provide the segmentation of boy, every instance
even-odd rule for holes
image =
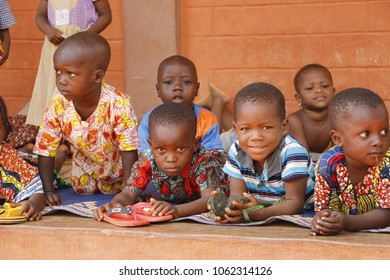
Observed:
[[[7,59],[9,55],[11,42],[11,39],[9,31],[9,27],[10,27],[16,24],[16,22],[12,12],[7,1],[8,0],[0,0],[0,66],[4,64]]]
[[[153,205],[153,216],[171,215],[175,218],[199,214],[207,211],[207,201],[211,193],[217,186],[221,186],[225,191],[228,183],[228,178],[222,171],[223,161],[219,152],[205,150],[200,143],[200,137],[196,135],[197,119],[192,107],[180,103],[168,102],[157,106],[150,115],[149,120],[150,135],[148,141],[150,148],[143,153],[140,158],[134,165],[131,176],[122,192],[116,195],[111,202],[96,209],[94,213],[95,220],[101,221],[103,217],[103,211],[107,211],[111,207],[132,205],[138,201],[140,196],[150,192],[152,197],[150,201]]]
[[[192,107],[197,117],[197,136],[201,136],[201,142],[204,147],[209,150],[214,149],[223,150],[222,144],[219,136],[220,130],[217,118],[212,112],[193,103],[195,97],[197,96],[200,85],[198,81],[196,69],[192,61],[182,56],[174,55],[163,60],[158,67],[157,82],[156,86],[157,92],[163,103],[170,102],[177,102],[185,104]],[[150,110],[142,117],[138,131],[141,142],[140,152],[145,151],[148,147],[147,139],[149,136],[148,119],[152,110]]]
[[[118,193],[123,188],[123,183],[129,178],[132,165],[137,159],[137,150],[139,143],[136,127],[136,119],[129,96],[102,82],[105,73],[110,61],[110,47],[107,41],[100,35],[90,32],[80,32],[69,37],[59,46],[54,55],[54,64],[56,72],[56,82],[59,92],[50,102],[37,136],[34,152],[39,155],[39,172],[42,179],[47,204],[60,204],[60,198],[54,191],[52,180],[54,157],[61,140],[65,140],[71,145],[72,157],[72,185],[77,194],[92,194],[99,191],[106,194]]]
[[[319,155],[331,147],[330,128],[330,123],[328,111],[328,107],[334,95],[335,91],[331,74],[327,68],[318,64],[308,64],[299,70],[295,76],[294,80],[294,84],[296,92],[295,97],[298,103],[303,108],[288,116],[289,126],[289,134],[299,141],[310,153],[318,159]]]
[[[310,200],[313,192],[314,182],[314,167],[309,155],[305,149],[293,138],[287,135],[288,123],[285,117],[285,102],[283,94],[274,86],[266,83],[253,83],[240,90],[234,100],[234,118],[233,127],[237,135],[237,139],[230,149],[227,161],[223,169],[230,177],[230,197],[234,198],[243,195],[249,199],[248,203],[233,202],[233,206],[239,209],[234,210],[227,208],[224,220],[216,216],[217,221],[234,223],[254,220],[259,221],[264,220],[272,216],[298,214],[304,209],[310,209]],[[273,204],[268,207],[262,208],[264,204]],[[259,203],[256,198],[264,202]]]
[[[331,134],[332,139],[336,146],[323,154],[317,164],[314,204],[316,214],[312,222],[311,235],[333,235],[343,230],[355,231],[367,229],[382,228],[390,226],[390,176],[389,171],[390,161],[388,112],[382,98],[372,91],[362,88],[350,88],[336,94],[330,106],[330,115],[332,127]]]

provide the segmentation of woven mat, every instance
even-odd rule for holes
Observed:
[[[98,194],[88,195],[84,195],[76,194],[72,188],[67,189],[63,189],[57,190],[57,194],[61,197],[62,201],[61,205],[57,206],[46,206],[41,212],[42,215],[47,215],[52,214],[60,210],[66,211],[80,216],[89,218],[93,218],[93,212],[95,208],[109,202],[115,195]]]
[[[49,215],[61,210],[65,211],[84,217],[93,218],[93,212],[95,208],[109,202],[115,195],[96,194],[92,195],[80,195],[75,193],[73,189],[61,189],[56,192],[62,197],[62,204],[58,206],[46,206],[41,213],[43,215]],[[310,228],[312,218],[314,215],[314,211],[308,212],[298,215],[287,215],[271,217],[263,221],[259,221],[246,223],[228,224],[220,224],[214,221],[213,214],[210,212],[171,220],[170,222],[176,222],[189,220],[204,224],[220,226],[255,226],[266,225],[279,220],[289,222],[302,227]],[[390,232],[390,227],[386,227],[388,228],[380,229],[364,230],[364,232]]]
[[[314,215],[314,211],[306,212],[302,214],[298,215],[286,215],[270,217],[264,221],[258,221],[245,223],[227,224],[220,224],[214,221],[213,214],[210,212],[205,213],[176,219],[171,221],[173,222],[186,220],[190,220],[201,223],[205,224],[223,226],[255,226],[266,225],[279,220],[289,222],[303,227],[310,228],[311,226],[311,220]],[[385,227],[387,228],[379,229],[364,230],[361,232],[373,232],[377,233],[382,232],[390,232],[390,227]]]

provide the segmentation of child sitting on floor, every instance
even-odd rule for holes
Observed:
[[[47,109],[41,126],[37,136],[34,152],[39,155],[39,171],[42,181],[47,203],[51,205],[58,205],[62,199],[53,191],[52,176],[54,161],[58,145],[64,140],[70,144],[72,153],[72,186],[77,194],[93,194],[99,191],[105,194],[114,194],[119,192],[129,177],[133,163],[137,160],[138,154],[139,141],[136,127],[137,122],[129,96],[102,82],[110,60],[110,47],[107,41],[100,35],[90,32],[80,32],[69,37],[59,46],[54,55],[54,64],[56,72],[56,81],[59,92],[51,101]]]
[[[301,109],[291,114],[287,117],[289,124],[289,129],[288,133],[301,143],[311,155],[313,160],[317,160],[320,154],[331,147],[330,128],[330,122],[329,118],[328,107],[334,95],[335,91],[330,71],[324,66],[317,64],[308,64],[299,70],[295,76],[294,80],[294,84],[296,92],[295,97]]]
[[[220,152],[207,150],[200,144],[200,137],[196,136],[197,118],[193,109],[183,103],[168,102],[157,106],[151,113],[149,119],[150,134],[148,141],[150,148],[143,153],[133,167],[130,178],[122,192],[116,195],[109,203],[97,208],[94,212],[94,218],[100,222],[103,218],[103,211],[107,211],[113,207],[132,205],[139,201],[139,197],[149,192],[151,197],[150,201],[153,205],[153,216],[171,215],[175,218],[199,214],[207,211],[207,201],[214,188],[220,185],[227,192],[228,178],[222,171],[223,161]]]
[[[174,55],[163,60],[158,67],[157,82],[156,86],[157,92],[163,103],[172,102],[176,102],[183,103],[193,108],[197,117],[197,136],[200,136],[202,145],[208,150],[215,149],[222,151],[223,150],[221,141],[219,137],[220,130],[217,118],[213,113],[206,109],[193,103],[196,96],[197,96],[200,85],[198,81],[196,69],[192,61],[185,57],[177,55]],[[140,151],[143,152],[148,148],[147,138],[149,137],[149,131],[148,122],[149,116],[152,110],[149,110],[142,118],[138,130],[141,146]]]
[[[41,218],[40,211],[45,207],[45,198],[43,194],[42,185],[38,172],[36,160],[27,154],[20,153],[4,141],[11,129],[8,119],[6,104],[0,95],[0,196],[1,204],[8,202],[12,202],[11,206],[15,207],[22,204],[22,208],[19,214],[27,213],[27,219],[31,220],[38,220]]]
[[[314,204],[317,213],[312,221],[311,235],[334,235],[343,230],[355,231],[367,229],[383,228],[390,225],[390,195],[389,191],[390,181],[389,169],[390,165],[389,130],[388,112],[384,103],[380,96],[370,90],[362,88],[350,88],[336,94],[330,106],[330,115],[332,128],[331,137],[336,146],[323,154],[317,164]]]
[[[249,221],[262,221],[272,216],[283,215],[289,215],[301,213],[305,209],[312,209],[312,197],[314,185],[314,166],[307,151],[293,138],[287,135],[288,125],[285,114],[285,100],[283,95],[275,86],[265,83],[253,83],[240,90],[234,100],[234,119],[233,126],[237,135],[237,139],[230,149],[227,161],[223,169],[230,176],[230,198],[243,196],[250,200],[246,203],[235,201],[231,204],[237,209],[226,208],[224,217],[215,217],[217,221],[225,223],[235,223]],[[263,208],[262,206],[272,204],[271,206]]]

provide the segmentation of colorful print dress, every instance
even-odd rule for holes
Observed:
[[[390,176],[389,172],[390,162],[390,147],[387,151],[386,155],[378,165],[370,167],[365,174],[362,181],[354,187],[349,177],[344,154],[342,148],[336,146],[323,154],[317,164],[316,169],[316,180],[314,196],[314,201],[315,211],[320,211],[324,209],[330,209],[353,215],[363,214],[378,208],[390,208]]]

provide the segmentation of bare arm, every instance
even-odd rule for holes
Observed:
[[[54,179],[54,166],[55,158],[53,157],[48,157],[39,155],[38,158],[38,168],[40,177],[42,182],[43,188],[44,193],[46,198],[46,203],[49,205],[59,205],[61,201],[61,199],[55,192],[53,183]]]
[[[122,164],[124,172],[123,178],[123,182],[124,186],[126,185],[131,173],[132,168],[135,162],[137,161],[138,157],[138,151],[136,150],[132,150],[134,151],[123,151],[121,152],[122,160]]]
[[[37,27],[48,37],[49,41],[55,45],[57,45],[61,43],[64,39],[64,37],[62,36],[60,31],[53,27],[49,24],[47,12],[48,0],[41,0],[38,7],[35,20],[36,22]]]
[[[215,189],[210,187],[201,192],[201,198],[190,202],[173,206],[169,203],[164,201],[156,201],[155,199],[151,199],[151,203],[153,204],[153,209],[154,215],[158,216],[171,215],[175,218],[184,217],[203,213],[208,211],[207,206],[207,202],[211,194]]]
[[[112,22],[112,16],[110,6],[108,1],[106,0],[99,0],[95,2],[94,3],[97,12],[99,16],[96,22],[89,28],[87,30],[91,32],[100,33]]]
[[[309,148],[305,134],[304,128],[302,123],[298,116],[297,116],[295,112],[287,117],[289,126],[288,133],[288,134],[292,136],[308,151],[310,151]]]
[[[229,186],[230,184],[230,197],[235,197],[242,196],[244,192],[248,192],[247,187],[244,180],[232,177],[231,176]]]

